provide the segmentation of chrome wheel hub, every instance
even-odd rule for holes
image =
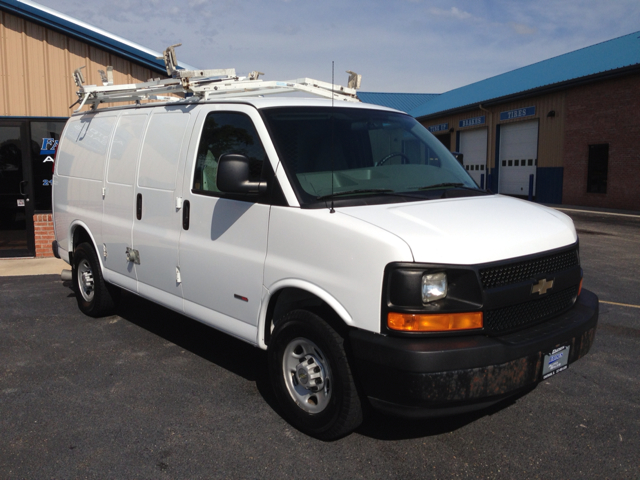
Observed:
[[[94,294],[94,282],[92,270],[90,265],[87,260],[83,260],[78,267],[78,274],[77,274],[79,290],[84,300],[88,302],[92,301]]]
[[[289,343],[285,349],[283,359],[283,375],[289,393],[298,406],[308,413],[319,413],[327,407],[332,394],[331,381],[331,373],[326,358],[321,350],[310,340],[303,338],[296,338]]]
[[[303,361],[297,366],[295,375],[298,383],[302,385],[310,391],[319,391],[324,387],[325,379],[324,371],[318,363],[317,359],[312,355],[305,355]]]

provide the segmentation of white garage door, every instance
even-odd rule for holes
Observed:
[[[500,143],[499,160],[500,164],[499,177],[499,192],[504,194],[529,195],[529,176],[534,174],[533,192],[535,196],[535,180],[537,160],[538,132],[538,120],[524,122],[502,125],[500,131]]]
[[[481,185],[481,175],[485,175],[485,187],[486,185],[486,163],[487,141],[487,128],[477,128],[479,129],[468,130],[460,132],[460,151],[463,155],[463,164],[465,168],[479,186]]]

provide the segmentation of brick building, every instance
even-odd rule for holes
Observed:
[[[563,191],[563,203],[634,210],[640,210],[640,149],[640,73],[639,73],[577,87],[567,91],[565,136],[563,154],[566,180]],[[605,155],[608,160],[606,167],[604,190],[599,192],[590,185],[589,159],[597,155]],[[592,151],[598,148],[604,149],[600,153]],[[586,152],[585,145],[590,147]]]

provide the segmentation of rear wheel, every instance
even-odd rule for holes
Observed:
[[[103,277],[98,259],[94,249],[90,244],[85,242],[77,246],[74,251],[73,262],[73,275],[72,281],[79,308],[85,314],[94,317],[99,317],[111,314],[115,309],[115,305],[114,298],[118,292],[117,288],[106,284]]]
[[[286,315],[276,323],[268,353],[270,373],[276,396],[283,411],[283,416],[295,427],[303,432],[320,439],[327,440],[335,439],[350,433],[362,423],[362,405],[352,375],[344,347],[344,339],[320,317],[308,311],[296,310]]]

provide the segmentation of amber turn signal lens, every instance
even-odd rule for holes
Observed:
[[[583,283],[583,279],[581,278],[579,285],[579,287],[577,295],[579,298],[582,289]]]
[[[403,331],[426,332],[451,331],[474,329],[478,329],[483,327],[483,312],[448,313],[450,314],[414,314],[392,313],[388,313],[388,327],[394,330]]]

